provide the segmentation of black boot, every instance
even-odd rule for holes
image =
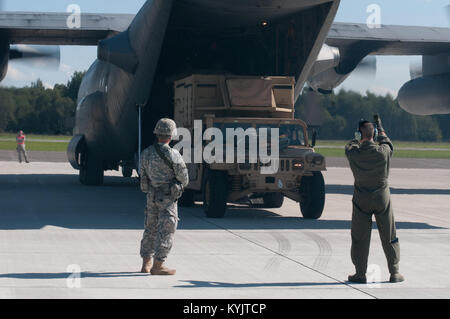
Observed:
[[[349,282],[358,283],[364,284],[368,282],[367,281],[366,275],[355,274],[353,275],[348,276],[348,280]]]
[[[406,279],[399,273],[393,273],[392,275],[391,273],[390,279],[390,283],[397,283],[402,282]]]

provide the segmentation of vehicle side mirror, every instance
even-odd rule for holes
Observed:
[[[313,130],[312,136],[311,147],[314,148],[316,144],[317,135],[317,131],[315,130]]]

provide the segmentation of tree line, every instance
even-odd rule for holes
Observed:
[[[322,121],[322,125],[319,129],[319,139],[334,139],[345,140],[352,139],[357,128],[360,119],[366,119],[373,122],[373,114],[380,114],[384,128],[392,139],[404,141],[416,141],[431,142],[450,141],[450,115],[444,115],[422,116],[413,115],[401,109],[397,101],[392,95],[388,94],[384,96],[378,95],[368,92],[364,95],[353,91],[341,90],[335,94],[325,95],[321,95],[319,102]],[[307,116],[305,109],[305,92],[296,103],[296,115],[300,118]]]
[[[319,138],[324,139],[351,139],[356,131],[358,122],[362,118],[371,120],[375,113],[380,114],[384,126],[390,137],[396,140],[413,141],[450,141],[450,115],[428,116],[418,116],[410,114],[400,108],[396,100],[390,95],[381,96],[368,92],[364,95],[353,91],[341,90],[334,94],[321,96],[319,102],[322,124],[319,130]],[[66,84],[56,84],[53,89],[44,88],[43,82],[39,80],[27,87],[21,88],[0,88],[0,132],[15,132],[22,130],[28,133],[60,135],[59,134],[71,135],[73,128],[77,96],[80,85],[85,72],[75,72]],[[296,105],[296,117],[305,119],[306,115],[304,93]]]
[[[75,72],[67,84],[56,84],[53,89],[45,88],[41,80],[32,83],[29,87],[19,88],[0,88],[0,132],[17,132],[22,129],[25,133],[65,135],[71,135],[74,122],[77,96],[80,85],[85,72]]]

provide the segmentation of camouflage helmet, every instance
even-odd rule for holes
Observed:
[[[156,125],[154,130],[154,134],[158,136],[164,136],[173,137],[176,133],[176,124],[173,120],[166,118],[161,118]]]

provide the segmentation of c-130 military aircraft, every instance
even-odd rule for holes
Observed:
[[[143,146],[150,145],[153,139],[152,130],[157,120],[164,116],[172,116],[173,108],[171,79],[176,75],[192,73],[196,71],[221,71],[238,75],[273,75],[292,76],[296,78],[295,100],[306,84],[312,92],[329,93],[346,79],[368,55],[423,55],[422,71],[400,89],[398,98],[402,109],[415,114],[450,114],[450,28],[387,26],[373,29],[361,24],[333,23],[341,0],[147,0],[137,15],[81,14],[81,28],[71,29],[66,24],[68,13],[51,14],[0,12],[0,75],[4,78],[10,58],[20,58],[21,53],[10,49],[12,44],[49,45],[98,45],[98,57],[86,73],[79,90],[74,136],[68,148],[68,158],[73,167],[79,170],[81,183],[88,185],[100,185],[103,181],[104,171],[134,162],[138,151],[139,120],[142,125]]]

